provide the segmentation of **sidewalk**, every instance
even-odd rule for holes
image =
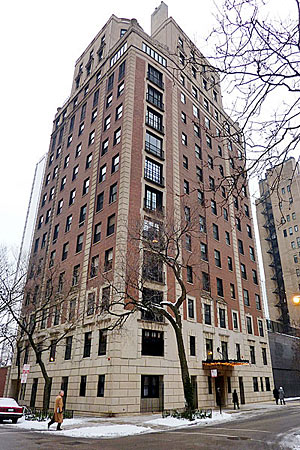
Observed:
[[[240,410],[235,410],[232,408],[225,408],[220,415],[219,410],[214,410],[212,419],[197,419],[191,422],[184,419],[177,419],[169,417],[163,419],[161,414],[154,414],[127,416],[119,416],[114,418],[96,417],[76,417],[72,419],[65,419],[60,434],[71,437],[108,438],[132,435],[162,431],[190,426],[204,426],[227,422],[240,420],[253,415],[263,414],[266,411],[275,410],[279,408],[285,408],[292,404],[300,405],[299,397],[294,399],[286,399],[287,405],[277,405],[273,402],[255,403],[246,405],[242,405]],[[15,428],[30,430],[37,432],[55,433],[56,425],[54,424],[48,432],[47,422],[26,421],[22,419],[15,425],[8,425]]]

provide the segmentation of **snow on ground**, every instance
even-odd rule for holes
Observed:
[[[126,424],[128,425],[113,424],[115,425],[101,425],[89,427],[85,427],[77,428],[66,430],[61,431],[60,434],[71,437],[99,438],[100,437],[117,437],[124,436],[135,435],[147,432],[151,432],[151,428],[147,427],[132,425]]]
[[[161,418],[156,419],[145,422],[145,424],[153,425],[157,425],[169,427],[179,427],[193,425],[208,424],[212,424],[215,422],[224,422],[229,421],[233,419],[233,414],[223,413],[221,414],[218,412],[213,411],[213,415],[212,419],[207,418],[205,419],[197,419],[190,421],[187,419],[179,419],[171,417]],[[236,419],[236,414],[235,417]]]
[[[18,420],[17,424],[11,424],[12,427],[30,430],[39,431],[44,431],[48,429],[47,426],[49,420],[45,421],[26,420],[23,416],[22,418]],[[65,419],[63,423],[65,427],[66,426],[72,426],[81,424],[87,422],[92,419],[88,418],[76,418],[72,419]],[[54,429],[55,429],[57,425],[58,424],[54,424],[50,427]],[[9,422],[5,422],[5,425],[9,425],[11,423]]]
[[[300,446],[300,429],[293,429],[295,430],[291,430],[291,432],[284,437],[280,443],[283,449],[288,449],[299,450]]]

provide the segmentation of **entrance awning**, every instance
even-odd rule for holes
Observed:
[[[249,365],[249,360],[239,360],[228,359],[224,360],[208,360],[202,361],[203,367],[205,369],[210,369],[233,368],[234,366],[238,366]]]

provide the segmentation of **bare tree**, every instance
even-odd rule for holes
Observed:
[[[232,119],[238,122],[243,133],[247,151],[247,171],[249,175],[262,175],[265,170],[286,160],[298,146],[300,138],[299,106],[300,76],[299,70],[300,14],[299,0],[293,0],[291,12],[282,2],[281,18],[272,13],[272,3],[264,0],[225,0],[216,17],[218,23],[208,40],[214,47],[213,57],[209,58],[220,77],[227,104],[229,96],[234,99],[229,112]],[[276,184],[281,179],[277,177]]]
[[[197,271],[199,264],[199,249],[193,249],[194,253],[183,252],[182,248],[186,246],[192,236],[199,236],[199,217],[197,209],[184,207],[183,220],[176,221],[168,216],[163,223],[159,215],[155,218],[145,218],[142,224],[140,223],[128,225],[128,242],[126,254],[122,255],[122,262],[114,270],[114,277],[108,276],[104,273],[105,284],[111,288],[111,299],[101,304],[102,314],[108,314],[112,320],[110,328],[122,327],[128,318],[133,314],[140,314],[143,320],[158,322],[166,320],[174,329],[186,405],[188,409],[194,409],[194,398],[183,335],[183,309],[189,290],[186,280],[192,277],[196,283]],[[159,284],[163,287],[166,277],[175,281],[175,287],[163,295],[163,291],[158,288]],[[200,247],[200,241],[195,239]],[[194,291],[195,296],[195,288],[191,287]]]
[[[56,270],[49,270],[44,277],[34,273],[27,274],[27,263],[21,267],[11,260],[6,249],[2,247],[0,257],[0,313],[5,321],[1,326],[0,339],[7,342],[10,346],[15,347],[16,355],[16,362],[18,366],[18,380],[20,376],[21,357],[22,353],[26,354],[31,346],[45,382],[43,397],[43,409],[48,409],[51,389],[51,382],[43,356],[46,352],[50,352],[50,360],[57,347],[74,327],[79,319],[74,307],[72,314],[67,305],[72,290],[64,285],[64,280],[60,277],[56,278]],[[61,326],[57,329],[55,339],[50,339],[47,328],[53,320],[60,321]],[[43,278],[47,280],[44,287],[39,284]]]

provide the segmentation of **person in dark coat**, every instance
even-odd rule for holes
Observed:
[[[60,431],[61,431],[61,425],[63,421],[63,400],[64,392],[65,391],[61,390],[55,400],[54,410],[54,414],[52,419],[51,420],[48,424],[48,430],[54,422],[57,422],[57,430]]]
[[[280,404],[282,405],[283,403],[285,406],[285,393],[283,388],[281,386],[278,391],[279,393]]]
[[[275,399],[277,405],[278,405],[279,393],[278,389],[275,387],[273,390],[273,395]]]
[[[232,397],[234,406],[234,411],[236,408],[237,405],[237,409],[241,409],[239,407],[239,400],[238,395],[236,389],[234,389]]]

